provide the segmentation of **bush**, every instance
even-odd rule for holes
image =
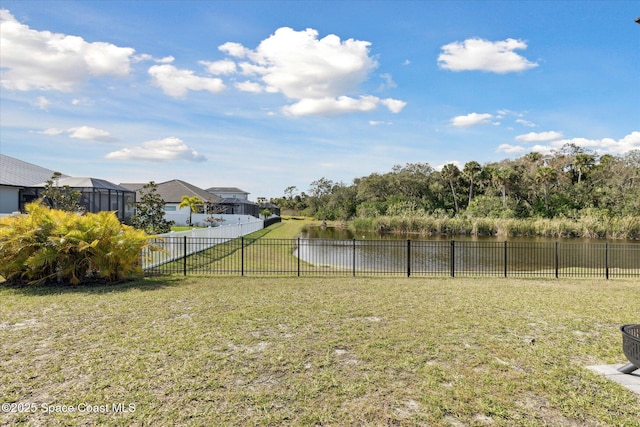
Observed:
[[[105,281],[112,282],[139,277],[142,273],[140,263],[142,249],[150,245],[149,236],[144,232],[120,223],[113,212],[88,213],[83,215],[51,209],[38,203],[31,203],[26,206],[27,215],[8,217],[0,219],[0,251],[2,258],[0,265],[0,274],[11,284],[25,283],[36,284],[59,282],[77,284],[95,281]]]

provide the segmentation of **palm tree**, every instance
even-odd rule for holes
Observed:
[[[470,183],[469,186],[468,207],[470,205],[473,197],[474,185],[474,179],[481,173],[482,169],[481,165],[475,161],[470,161],[465,164],[462,172],[464,176],[468,178]]]
[[[578,172],[577,183],[580,184],[581,180],[584,173],[595,164],[595,158],[592,154],[580,153],[575,156],[573,164],[574,168]]]
[[[535,178],[536,182],[542,184],[544,190],[545,202],[545,210],[548,211],[549,207],[549,188],[557,179],[558,172],[553,168],[548,166],[544,166],[537,169]]]
[[[501,167],[492,169],[492,178],[499,186],[501,190],[503,206],[506,207],[506,197],[507,187],[510,183],[515,175],[515,171],[510,166]]]
[[[193,224],[192,223],[192,213],[198,212],[198,206],[203,205],[203,201],[199,197],[195,196],[191,196],[183,195],[181,198],[181,202],[177,208],[189,207],[189,225]]]
[[[441,174],[444,180],[448,181],[452,192],[454,203],[456,215],[459,213],[459,208],[456,194],[455,189],[454,182],[459,176],[460,172],[457,166],[452,163],[444,165],[441,171]]]

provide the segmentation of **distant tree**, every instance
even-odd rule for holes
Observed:
[[[479,176],[482,171],[482,167],[478,162],[474,161],[470,161],[465,164],[462,172],[465,177],[469,180],[469,186],[468,205],[470,205],[474,195],[474,187],[475,179]]]
[[[310,184],[309,193],[310,191],[309,200],[309,205],[312,210],[312,214],[317,214],[320,209],[326,204],[332,192],[334,185],[333,181],[330,180],[323,177],[315,181]],[[322,208],[323,212],[326,210]]]
[[[582,180],[583,174],[595,165],[595,156],[591,154],[585,153],[576,154],[573,165],[575,170],[577,174],[577,183],[580,184]]]
[[[298,190],[296,186],[289,186],[284,190],[284,194],[287,199],[291,200],[296,193],[297,195]]]
[[[492,178],[494,182],[500,190],[502,195],[503,206],[506,207],[507,206],[507,202],[506,198],[507,194],[507,189],[509,185],[515,176],[515,172],[513,168],[509,166],[505,166],[492,169]]]
[[[195,196],[191,196],[183,195],[181,198],[181,202],[178,207],[180,208],[187,207],[189,208],[189,225],[192,225],[192,213],[198,213],[198,207],[203,205],[205,203],[199,197]]]
[[[164,210],[165,202],[157,192],[157,185],[152,181],[142,188],[140,201],[136,203],[136,212],[132,219],[132,223],[134,227],[145,231],[150,234],[161,234],[171,231],[171,226],[175,222],[164,219]]]
[[[541,184],[543,187],[544,193],[545,211],[549,212],[549,190],[554,184],[557,180],[558,174],[556,170],[552,168],[547,166],[542,167],[538,168],[535,179],[537,183]]]
[[[67,185],[60,187],[59,184],[59,180],[62,175],[60,172],[54,172],[51,178],[47,181],[44,189],[42,193],[42,201],[50,207],[54,209],[70,212],[76,212],[84,210],[80,205],[80,201],[82,194],[80,191],[72,189]]]
[[[448,182],[453,196],[455,211],[457,215],[459,212],[459,207],[455,188],[455,184],[460,174],[458,167],[454,163],[450,163],[443,166],[441,173],[444,180]]]
[[[270,209],[265,208],[260,211],[260,215],[262,215],[263,216],[265,220],[269,217],[270,217],[272,213]]]

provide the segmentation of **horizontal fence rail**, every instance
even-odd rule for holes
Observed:
[[[166,237],[156,240],[162,251],[148,251],[143,254],[143,267],[148,275],[165,274],[298,275],[344,275],[463,276],[530,277],[640,277],[640,243],[582,242],[508,242],[417,240],[341,240],[297,238],[293,239],[280,239],[235,237],[192,237],[186,236]]]
[[[255,219],[248,222],[215,227],[199,228],[195,228],[191,230],[167,233],[154,236],[151,242],[156,248],[160,248],[162,251],[154,251],[150,249],[145,249],[142,254],[142,266],[143,270],[148,271],[155,267],[199,253],[225,242],[254,232],[263,229],[265,226],[263,220]],[[187,241],[188,240],[190,244],[182,244]]]

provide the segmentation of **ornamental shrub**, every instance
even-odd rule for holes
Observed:
[[[26,283],[31,284],[41,284],[55,282],[69,283],[74,285],[97,281],[116,282],[142,276],[141,261],[141,252],[143,248],[150,246],[150,237],[144,232],[120,223],[114,212],[88,213],[84,215],[52,209],[37,202],[26,205],[27,215],[0,218],[0,274],[10,284]]]

